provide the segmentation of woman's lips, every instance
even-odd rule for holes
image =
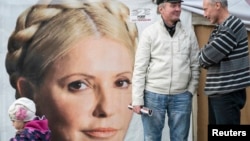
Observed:
[[[94,129],[85,131],[83,131],[86,135],[97,138],[107,138],[113,136],[117,133],[117,129],[111,128],[98,128]]]

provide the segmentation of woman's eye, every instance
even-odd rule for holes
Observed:
[[[73,82],[68,85],[68,89],[71,91],[83,90],[87,88],[87,87],[86,83],[85,83],[81,81],[76,81],[74,82]]]
[[[126,79],[127,80],[118,80],[115,82],[115,86],[118,87],[126,88],[129,87],[130,83],[131,84],[130,80]]]

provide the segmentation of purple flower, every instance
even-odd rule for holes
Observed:
[[[27,116],[27,109],[26,109],[23,107],[19,107],[19,108],[15,114],[16,115],[16,119],[19,120],[24,120]]]

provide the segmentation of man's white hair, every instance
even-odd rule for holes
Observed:
[[[210,0],[211,3],[213,3],[217,2],[222,3],[220,4],[224,7],[228,7],[228,1],[226,0]]]

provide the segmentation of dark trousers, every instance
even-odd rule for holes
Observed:
[[[208,98],[209,118],[209,124],[222,124],[226,125],[227,124],[236,125],[240,125],[241,111],[241,110],[244,106],[246,102],[246,89],[242,89],[240,90],[234,91],[227,94],[219,94],[215,96],[209,96]]]

